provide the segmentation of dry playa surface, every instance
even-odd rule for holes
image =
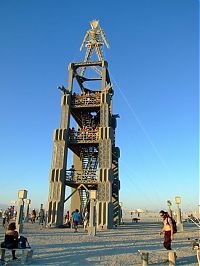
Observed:
[[[162,246],[163,238],[159,234],[162,224],[158,219],[145,216],[137,223],[132,223],[130,219],[125,220],[123,225],[121,225],[116,228],[108,230],[97,231],[96,236],[90,236],[79,226],[78,233],[74,233],[72,229],[66,228],[40,228],[38,223],[33,224],[29,223],[24,224],[23,235],[27,237],[30,244],[34,251],[31,265],[117,265],[142,265],[139,251],[145,251],[149,252],[149,265],[168,265],[167,260],[167,252]],[[199,231],[197,226],[189,223],[184,223],[184,232],[176,233],[172,246],[177,255],[177,265],[198,265],[196,255],[196,251],[192,249],[191,241],[199,237]],[[2,243],[4,236],[4,229],[1,225],[0,230],[0,240]],[[6,252],[6,260],[11,259],[11,252]],[[8,265],[19,265],[19,261],[15,261]],[[21,253],[17,251],[17,255],[20,259]]]

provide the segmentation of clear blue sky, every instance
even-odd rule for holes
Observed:
[[[199,185],[198,153],[199,143],[199,115],[198,106],[199,102],[198,81],[198,23],[198,1],[190,0],[178,0],[88,1],[14,0],[0,2],[0,115],[1,126],[0,137],[0,203],[8,203],[17,198],[17,191],[22,188],[26,188],[32,201],[32,206],[37,207],[47,201],[49,185],[49,174],[53,146],[52,137],[54,128],[59,127],[60,115],[60,92],[56,89],[59,84],[67,85],[68,63],[83,60],[85,51],[81,53],[79,49],[85,33],[90,28],[89,21],[98,18],[112,48],[104,50],[115,92],[114,99],[114,113],[120,113],[117,130],[117,145],[121,148],[120,169],[121,184],[120,199],[127,209],[143,208],[158,209],[166,207],[166,200],[171,199],[174,203],[174,196],[182,196],[183,208],[194,209],[198,205]]]

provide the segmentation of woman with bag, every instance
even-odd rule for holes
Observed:
[[[1,243],[1,247],[3,248],[14,249],[18,248],[18,232],[15,230],[16,228],[15,222],[11,222],[13,223],[10,223],[6,232],[5,233],[5,238],[3,243]],[[15,260],[18,258],[15,255],[15,250],[12,250],[12,259]]]

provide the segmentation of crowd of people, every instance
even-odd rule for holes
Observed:
[[[15,228],[15,223],[13,221],[16,219],[17,213],[14,206],[10,206],[10,207],[4,210],[0,209],[0,217],[2,217],[2,223],[3,227],[7,228],[6,234],[5,237],[5,242],[7,243],[12,238],[13,240],[18,237],[15,232],[16,226]],[[174,237],[174,233],[176,233],[176,224],[173,218],[169,216],[169,214],[162,210],[158,213],[163,220],[163,227],[161,230],[160,234],[164,234],[164,241],[163,245],[167,250],[171,250],[171,243]],[[89,212],[86,208],[82,215],[77,208],[71,214],[68,210],[64,218],[65,222],[65,225],[70,228],[74,228],[74,233],[78,232],[78,224],[83,225],[84,230],[87,232],[87,230],[89,223]],[[32,209],[28,221],[30,219],[31,223],[35,223],[37,219],[39,223],[42,227],[46,222],[45,219],[46,217],[44,208],[42,203],[39,211]],[[73,174],[75,170],[73,164],[72,167],[71,171]],[[13,252],[13,259],[15,258],[15,254]],[[7,222],[7,227],[6,225]]]
[[[17,259],[15,255],[15,249],[19,247],[19,235],[16,229],[16,225],[14,221],[16,213],[14,206],[12,206],[4,211],[0,210],[0,214],[3,219],[3,226],[5,227],[4,218],[8,222],[8,226],[6,228],[4,240],[1,244],[1,248],[6,248],[11,249],[12,253],[12,259],[15,260]],[[74,229],[74,233],[78,233],[78,225],[82,225],[85,232],[88,232],[89,220],[89,212],[87,207],[82,214],[77,208],[70,214],[68,210],[64,218],[66,227]],[[164,234],[164,240],[163,244],[165,249],[171,250],[171,244],[174,238],[174,234],[175,234],[177,230],[176,228],[176,224],[173,218],[165,211],[161,210],[159,214],[163,221],[163,226],[159,234]],[[42,204],[39,211],[32,209],[30,215],[30,219],[31,223],[35,223],[37,219],[40,225],[43,225],[45,222],[45,211]]]
[[[101,95],[100,91],[94,91],[87,89],[83,89],[81,93],[81,94],[76,93],[74,92],[72,96],[72,104],[86,105],[93,104],[100,104]]]
[[[6,224],[9,224],[10,220],[15,219],[16,219],[17,213],[16,209],[15,211],[15,206],[11,206],[9,207],[3,211],[1,208],[0,213],[0,217],[2,217],[2,224],[5,228]]]
[[[35,223],[36,221],[37,220],[38,220],[40,225],[44,225],[46,219],[45,218],[45,210],[43,208],[42,206],[39,211],[38,210],[38,214],[35,209],[32,210],[30,215],[30,219],[31,223]]]
[[[78,128],[77,132],[74,127],[70,128],[69,129],[69,138],[71,141],[76,140],[98,140],[98,138],[99,128],[97,127],[93,127],[83,126],[82,128]]]
[[[74,228],[74,231],[75,233],[78,232],[78,225],[83,225],[85,231],[87,232],[87,230],[89,223],[89,213],[86,209],[83,215],[82,216],[78,209],[75,209],[70,216],[70,212],[68,210],[65,216],[65,225],[70,228]]]
[[[70,214],[68,210],[64,218],[67,227],[74,228],[76,233],[77,232],[78,224],[82,224],[84,225],[84,229],[87,230],[88,223],[89,219],[89,214],[87,210],[83,216],[83,218],[78,209],[76,209]],[[17,211],[16,211],[14,206],[10,206],[10,207],[4,210],[0,209],[0,219],[2,216],[2,225],[4,228],[8,228],[10,224],[14,222],[16,219],[17,215]],[[41,208],[37,211],[36,209],[32,209],[29,215],[28,220],[29,221],[33,224],[37,222],[38,220],[39,225],[43,226],[46,222],[46,214],[44,209],[42,205],[41,204]],[[73,173],[73,169],[72,167],[72,171]]]
[[[8,224],[9,226],[10,221],[12,221],[16,220],[17,215],[17,211],[15,210],[15,206],[10,206],[10,207],[4,210],[0,209],[0,219],[2,216],[2,223],[3,227],[7,227]],[[28,222],[30,219],[31,223],[35,223],[36,220],[38,220],[40,225],[43,225],[45,222],[45,211],[42,206],[38,212],[34,209],[33,208],[31,212],[30,213],[28,218]],[[23,218],[24,220],[24,217]]]

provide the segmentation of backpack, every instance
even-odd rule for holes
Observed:
[[[174,234],[177,233],[177,227],[176,222],[173,218],[169,216],[169,217],[167,217],[167,222],[169,225],[168,218],[169,218],[171,219],[173,228],[173,232]]]
[[[18,239],[18,247],[19,249],[23,249],[29,247],[30,247],[26,237],[22,236],[21,235]]]

